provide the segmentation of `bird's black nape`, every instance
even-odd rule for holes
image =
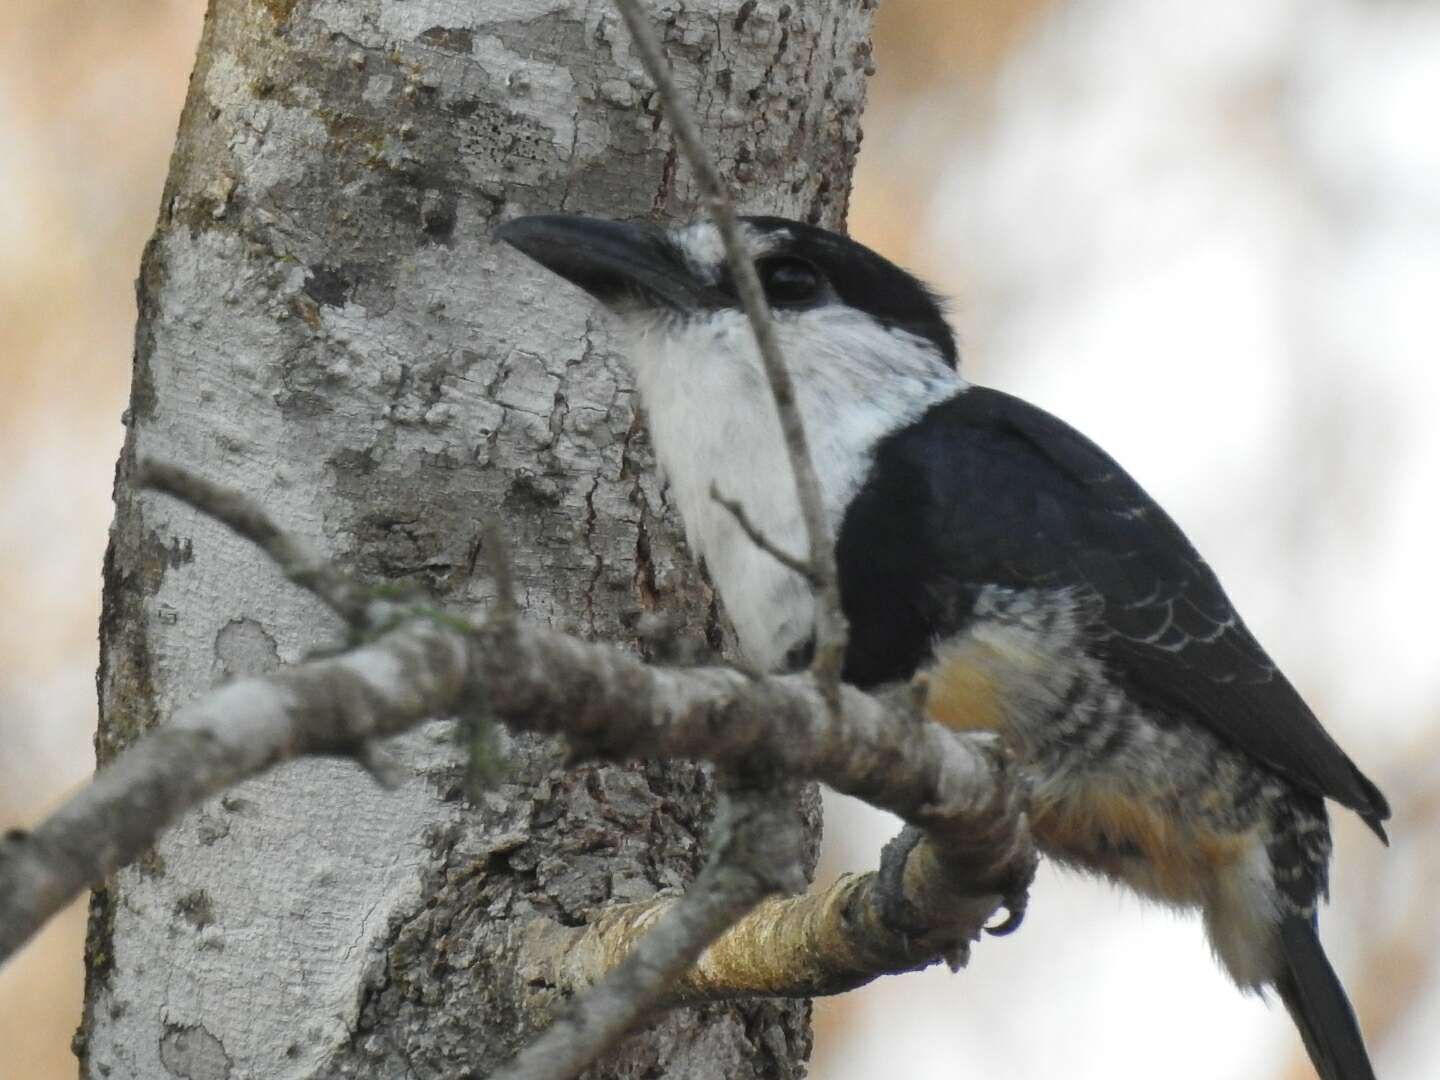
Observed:
[[[943,307],[937,295],[918,278],[856,241],[826,229],[785,218],[769,216],[752,216],[741,219],[760,235],[778,235],[779,241],[768,256],[782,255],[802,260],[818,268],[842,303],[870,315],[885,326],[909,332],[930,343],[952,368],[958,364],[958,352],[954,336],[944,317]]]

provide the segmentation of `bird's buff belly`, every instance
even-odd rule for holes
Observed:
[[[1013,749],[1031,786],[1030,822],[1036,841],[1047,855],[1064,864],[1106,875],[1156,899],[1182,906],[1204,905],[1228,871],[1245,865],[1264,842],[1258,823],[1226,806],[1223,791],[1203,789],[1204,778],[1188,760],[1168,769],[1165,756],[1186,743],[1152,740],[1149,753],[1084,754],[1086,740],[1103,747],[1107,741],[1085,726],[1089,721],[1059,716],[1051,725],[1055,740],[1068,740],[1060,753],[1046,731],[1034,729],[1030,690],[1017,690],[1019,676],[989,648],[948,649],[923,676],[927,717],[955,731],[996,733]],[[1137,723],[1134,717],[1105,723]]]

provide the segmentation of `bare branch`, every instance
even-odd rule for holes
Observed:
[[[569,737],[578,755],[614,761],[674,757],[705,760],[748,775],[817,780],[896,814],[926,831],[942,873],[933,873],[913,854],[906,866],[905,894],[923,913],[941,906],[912,896],[934,887],[950,898],[983,898],[986,915],[1033,869],[1034,854],[1014,780],[995,744],[902,715],[853,688],[846,688],[840,713],[830,710],[814,681],[803,675],[753,678],[729,668],[655,669],[614,646],[584,642],[542,627],[487,625],[466,636],[445,622],[419,618],[344,656],[302,664],[271,675],[230,684],[178,712],[170,723],[140,739],[34,832],[9,836],[0,847],[0,961],[7,957],[79,891],[137,857],[181,814],[228,786],[287,759],[309,753],[353,755],[366,741],[403,731],[424,719],[464,708],[467,681],[482,678],[494,713],[514,728]]]
[[[222,487],[178,466],[151,460],[141,460],[132,481],[136,487],[166,493],[222,523],[253,543],[272,559],[292,583],[316,596],[353,628],[365,623],[367,600],[365,592],[346,579],[330,562],[309,551],[295,538],[279,529],[264,510],[239,493]]]
[[[994,910],[994,896],[975,895],[975,877],[961,877],[956,866],[940,862],[934,850],[922,845],[907,860],[907,897],[927,931],[917,936],[899,932],[887,922],[877,874],[847,875],[801,896],[768,898],[708,948],[674,985],[662,1004],[675,1005],[757,996],[814,997],[845,993],[876,978],[928,966],[942,956],[954,966],[965,962],[968,948]],[[567,994],[597,982],[677,901],[669,897],[605,909],[583,927],[568,927],[540,918],[527,927],[522,970],[528,983]]]
[[[709,157],[699,130],[676,87],[655,34],[636,0],[616,0],[616,4],[630,31],[647,72],[655,84],[684,155],[693,170],[702,195],[720,235],[737,291],[750,323],[775,403],[809,543],[807,580],[817,584],[816,647],[812,670],[826,689],[827,703],[838,708],[840,677],[848,631],[841,606],[834,552],[834,540],[825,514],[823,496],[796,399],[794,384],[781,354],[774,321],[756,271],[744,244],[730,191]]]
[[[1035,860],[1019,790],[996,741],[957,735],[846,687],[842,709],[831,709],[817,680],[804,676],[752,677],[729,668],[651,669],[628,652],[502,618],[476,628],[452,618],[416,612],[382,638],[343,656],[299,665],[268,676],[232,683],[177,712],[169,724],[141,738],[32,833],[10,833],[0,843],[0,961],[4,960],[80,890],[142,854],[170,822],[227,786],[302,753],[360,756],[373,739],[402,732],[427,717],[463,711],[476,685],[483,685],[487,706],[515,729],[567,736],[578,755],[611,760],[680,757],[710,761],[753,782],[815,779],[895,813],[926,832],[926,841],[903,863],[902,892],[924,925],[899,939],[877,914],[871,885],[837,887],[820,896],[766,906],[715,944],[675,994],[678,998],[829,985],[959,956],[1001,899],[1011,903],[1032,874]],[[572,989],[614,967],[635,943],[632,930],[659,917],[649,904],[603,914],[596,927],[629,927],[588,937],[560,985]],[[840,975],[804,965],[805,941],[820,941],[841,966]],[[194,484],[177,470],[179,489],[203,491],[196,502],[235,506],[227,492]],[[267,552],[291,552],[295,545],[263,521]],[[839,939],[814,921],[847,923]],[[342,580],[333,568],[321,567],[320,580]],[[724,926],[718,913],[699,923]]]
[[[585,642],[556,631],[522,624],[502,660],[487,644],[496,631],[488,625],[476,631],[481,674],[497,716],[513,728],[566,736],[579,757],[612,760],[683,758],[705,760],[746,775],[812,779],[896,814],[926,831],[942,853],[967,852],[978,842],[973,829],[976,800],[989,801],[1009,785],[1004,757],[993,737],[960,736],[932,722],[916,720],[851,687],[843,687],[843,715],[832,716],[814,681],[802,675],[754,677],[729,668],[652,668],[636,657],[606,644]],[[1023,827],[1014,844],[1029,848]]]
[[[651,907],[640,917],[625,924],[634,931],[615,954],[625,958],[607,967],[596,969],[588,982],[571,982],[565,989],[586,992],[570,1007],[495,1080],[562,1080],[575,1076],[663,1003],[672,987],[698,959],[706,947],[770,893],[796,885],[804,833],[793,806],[793,791],[784,787],[779,793],[750,790],[722,792],[710,843],[711,858],[684,896],[661,907]]]

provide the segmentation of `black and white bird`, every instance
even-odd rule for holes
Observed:
[[[741,226],[775,318],[835,534],[842,601],[851,629],[844,678],[865,689],[925,677],[929,716],[956,729],[994,731],[1011,745],[1032,784],[1031,825],[1045,853],[1062,863],[1101,874],[1170,905],[1200,909],[1216,956],[1242,990],[1275,989],[1290,1011],[1323,1080],[1369,1080],[1374,1076],[1355,1015],[1317,937],[1317,905],[1326,895],[1331,844],[1325,799],[1353,810],[1384,840],[1385,799],[1331,738],[1241,620],[1212,571],[1171,518],[1099,447],[1059,419],[1006,393],[968,384],[958,372],[956,343],[934,295],[914,277],[855,241],[813,226],[775,217],[751,217]],[[496,235],[596,298],[619,317],[657,455],[694,552],[705,560],[748,660],[771,671],[802,664],[812,639],[814,601],[806,582],[747,539],[711,488],[739,501],[760,531],[785,550],[804,552],[805,533],[770,391],[715,228],[703,223],[670,229],[566,216],[534,216],[506,222]]]

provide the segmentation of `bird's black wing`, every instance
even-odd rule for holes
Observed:
[[[1295,783],[1354,809],[1380,834],[1389,810],[1382,795],[1335,743],[1240,619],[1213,573],[1170,517],[1102,449],[1050,414],[1000,392],[974,387],[931,409],[920,422],[882,441],[868,479],[846,513],[837,547],[845,604],[854,628],[846,675],[863,685],[906,676],[924,660],[937,637],[960,628],[936,624],[968,617],[964,599],[991,585],[1020,590],[1075,589],[1099,598],[1094,644],[1114,679],[1135,697],[1196,720]],[[936,605],[936,590],[948,593],[946,605]]]

